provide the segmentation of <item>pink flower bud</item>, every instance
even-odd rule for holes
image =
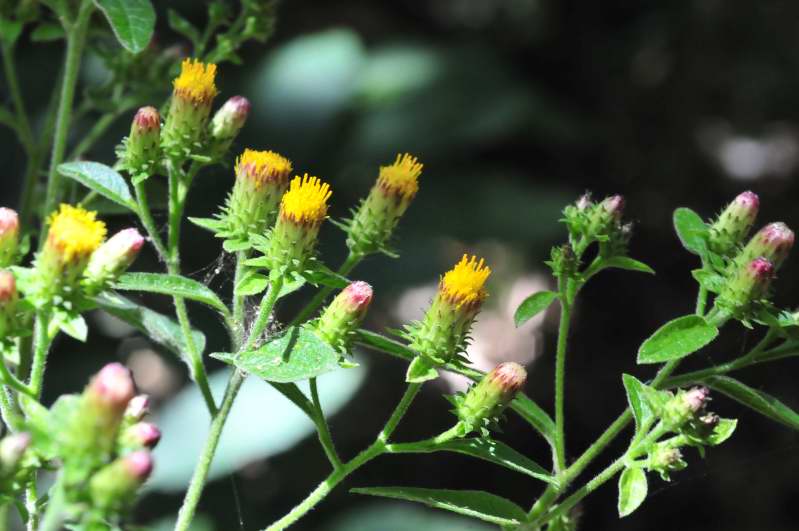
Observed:
[[[14,275],[11,271],[4,270],[0,270],[0,306],[4,306],[9,303],[15,301],[17,297],[17,292],[16,283]]]
[[[754,220],[758,214],[760,201],[758,195],[750,191],[745,191],[737,196],[730,205],[735,207],[738,214],[747,218]]]
[[[19,224],[18,215],[16,211],[6,208],[0,208],[0,267],[11,265],[15,262],[17,248],[19,237]]]
[[[156,446],[160,440],[161,436],[161,430],[155,425],[148,422],[139,422],[129,428],[132,437],[139,446],[148,448],[152,448]]]
[[[459,419],[469,431],[481,429],[487,421],[491,421],[503,412],[526,382],[527,374],[523,366],[513,362],[505,362],[492,369],[479,383],[471,387],[464,397],[458,400],[455,411]]]
[[[89,285],[93,287],[102,287],[126,270],[137,257],[145,241],[142,235],[135,228],[128,228],[117,233],[98,248],[92,255],[84,275]]]
[[[703,409],[710,398],[710,390],[706,387],[695,387],[691,389],[683,395],[683,399],[686,406],[691,413],[695,414],[699,412]]]
[[[580,197],[575,204],[576,208],[580,211],[585,212],[592,204],[591,195],[590,193],[586,193]]]
[[[145,450],[133,452],[123,458],[126,470],[130,476],[138,482],[142,483],[147,480],[152,472],[154,465],[153,459],[151,453]]]
[[[6,234],[10,233],[16,235],[19,231],[19,221],[17,212],[11,209],[3,207],[0,207],[0,238],[6,237]]]
[[[91,381],[87,390],[88,395],[92,398],[95,403],[102,405],[120,414],[124,412],[130,400],[134,397],[135,391],[134,383],[130,372],[126,367],[119,363],[110,363],[105,366]]]
[[[368,283],[361,281],[356,281],[349,284],[342,292],[342,300],[350,312],[357,313],[365,313],[370,305],[373,295],[373,289]]]
[[[133,422],[137,422],[143,419],[150,411],[150,399],[148,395],[142,394],[136,396],[129,402],[125,412],[125,417]]]
[[[601,204],[602,208],[612,216],[618,222],[622,217],[625,205],[625,201],[622,195],[614,195],[604,199]]]
[[[140,133],[147,133],[160,129],[161,124],[160,115],[157,109],[151,106],[147,106],[139,109],[135,115],[133,123],[135,128],[137,128]]]
[[[512,398],[524,385],[527,377],[527,373],[524,367],[517,363],[513,362],[506,362],[499,365],[487,374],[487,378],[500,389],[503,394]]]
[[[27,433],[17,433],[4,437],[0,443],[0,469],[6,474],[15,471],[25,452],[29,447],[31,443],[31,436]]]
[[[225,102],[225,103],[213,117],[211,125],[211,136],[216,139],[228,142],[236,137],[246,121],[251,107],[249,100],[242,96],[234,96]]]
[[[777,269],[787,257],[794,243],[795,237],[793,232],[786,224],[779,222],[768,224],[754,237],[763,248],[762,256],[769,258]]]

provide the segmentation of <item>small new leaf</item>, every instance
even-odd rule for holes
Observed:
[[[673,320],[662,326],[639,347],[637,363],[642,364],[660,363],[682,358],[700,349],[711,342],[718,336],[719,332],[717,328],[706,321],[703,317],[696,315],[687,315]]]
[[[647,495],[648,489],[648,485],[645,472],[639,468],[626,468],[622,473],[619,480],[618,491],[618,511],[620,517],[624,517],[635,511],[644,501]]]
[[[708,226],[697,213],[688,208],[679,208],[674,211],[673,220],[674,226],[678,236],[684,248],[694,254],[702,256],[707,253],[707,241],[709,233]]]
[[[514,315],[514,321],[517,328],[545,309],[559,296],[558,293],[551,291],[540,291],[526,298],[518,307]]]
[[[637,433],[652,415],[652,411],[645,396],[645,388],[648,387],[635,377],[628,374],[623,374],[622,379],[626,391],[628,402],[632,412],[636,427]]]

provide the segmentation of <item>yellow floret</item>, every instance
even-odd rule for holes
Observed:
[[[106,225],[101,221],[96,219],[97,212],[61,203],[59,211],[52,214],[49,218],[48,244],[54,247],[65,261],[79,260],[90,256],[102,243],[106,234]]]
[[[197,104],[205,103],[209,103],[218,93],[215,83],[215,78],[217,66],[213,63],[205,64],[198,60],[184,59],[181,65],[181,73],[173,82],[174,91],[176,95],[188,99]]]
[[[464,254],[461,260],[449,271],[443,277],[440,287],[441,292],[444,297],[458,306],[469,305],[482,302],[487,295],[484,285],[492,270],[485,265],[483,259],[478,260],[473,256],[469,258]]]
[[[423,168],[423,164],[419,162],[417,158],[407,153],[403,154],[398,154],[394,163],[388,166],[381,166],[377,184],[390,193],[394,193],[402,196],[408,200],[412,199],[418,191],[418,179]]]
[[[273,151],[258,151],[247,148],[237,159],[235,170],[237,175],[245,175],[253,180],[257,186],[261,186],[266,182],[285,179],[292,170],[292,163],[286,158]]]
[[[297,223],[306,223],[313,224],[320,223],[327,215],[327,201],[332,194],[328,184],[321,182],[317,177],[310,177],[306,173],[301,179],[298,175],[291,181],[289,189],[283,196],[281,203],[281,216]]]

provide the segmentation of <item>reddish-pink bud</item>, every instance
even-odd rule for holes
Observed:
[[[779,222],[768,224],[755,237],[764,248],[763,256],[770,258],[777,269],[785,259],[794,245],[795,237],[793,232],[786,224]]]
[[[159,129],[161,124],[160,115],[157,109],[151,106],[147,106],[139,109],[134,117],[133,126],[143,133]]]
[[[125,417],[135,422],[142,420],[150,411],[150,399],[148,395],[142,394],[134,397],[128,404],[125,413]]]
[[[233,96],[225,102],[225,103],[213,117],[211,125],[211,134],[213,138],[223,141],[227,144],[231,140],[236,136],[245,123],[250,111],[251,106],[249,100],[242,96]]]
[[[736,208],[738,213],[752,219],[756,217],[759,210],[759,205],[760,203],[758,195],[750,191],[745,191],[737,196],[733,201],[733,204]]]
[[[92,255],[84,274],[90,286],[103,286],[123,272],[129,267],[138,255],[145,241],[142,235],[134,228],[129,228],[118,232],[98,248]]]
[[[0,270],[0,305],[4,305],[8,303],[16,300],[17,294],[16,282],[14,275],[11,271],[4,270]]]
[[[758,257],[747,265],[747,272],[750,278],[756,282],[769,282],[773,277],[775,269],[773,264],[767,259],[763,257]]]
[[[699,412],[703,409],[710,398],[710,391],[707,387],[701,386],[703,387],[695,387],[691,389],[684,394],[684,401],[686,406],[691,413],[695,414]]]
[[[89,394],[99,403],[103,404],[116,411],[123,412],[132,398],[134,397],[135,391],[134,383],[130,372],[126,367],[119,363],[110,363],[103,368],[92,380],[89,385]]]
[[[365,312],[371,302],[373,295],[373,290],[370,284],[363,281],[356,281],[349,284],[342,292],[343,298],[343,302],[348,305],[351,312]]]
[[[146,450],[142,450],[133,452],[124,457],[125,468],[132,478],[141,483],[147,480],[152,472],[154,465],[153,459],[151,453]]]
[[[16,235],[19,230],[19,221],[17,212],[11,209],[3,207],[0,207],[0,238],[5,237],[6,234],[11,233]]]
[[[614,195],[604,199],[602,202],[602,208],[607,212],[612,215],[615,220],[620,220],[623,214],[625,203],[623,196],[619,195]]]
[[[130,427],[131,434],[138,444],[147,448],[152,448],[156,446],[160,440],[161,436],[161,432],[159,428],[153,424],[148,422],[139,422]]]
[[[513,362],[506,362],[500,364],[487,374],[487,378],[501,389],[502,393],[512,397],[524,386],[527,377],[527,373],[524,367],[517,363]]]
[[[590,193],[586,193],[580,197],[575,204],[576,208],[581,211],[586,211],[592,204],[591,195]]]

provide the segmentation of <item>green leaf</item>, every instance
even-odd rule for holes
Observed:
[[[693,253],[702,256],[707,252],[707,241],[709,230],[706,224],[697,213],[688,208],[677,208],[673,215],[673,223],[678,236],[684,248]]]
[[[631,271],[641,272],[651,274],[655,274],[655,271],[651,267],[644,263],[629,257],[623,256],[613,256],[603,260],[602,265],[603,268],[616,268]]]
[[[413,359],[408,368],[406,374],[406,382],[411,383],[421,383],[438,378],[439,374],[436,368],[419,355]]]
[[[137,206],[123,177],[112,168],[101,163],[89,161],[80,161],[60,164],[58,168],[59,173],[75,180],[104,197],[135,212],[137,211]]]
[[[392,448],[392,453],[430,453],[440,451],[446,451],[459,453],[482,459],[548,483],[553,483],[557,481],[544,468],[512,448],[501,442],[484,438],[468,438],[464,439],[458,439],[439,444],[429,443],[416,445],[411,449],[401,449],[395,452]]]
[[[720,419],[718,423],[715,427],[712,434],[706,438],[707,445],[716,446],[721,444],[731,437],[737,427],[737,419]]]
[[[799,414],[773,396],[752,388],[733,378],[725,376],[708,377],[704,382],[706,385],[719,392],[771,419],[795,430],[799,430]]]
[[[217,233],[225,227],[224,221],[214,218],[188,217],[188,220],[195,225],[202,228],[207,230],[213,233]]]
[[[511,403],[511,408],[522,418],[530,424],[551,444],[553,444],[555,431],[555,423],[549,415],[536,403],[524,394],[519,394]]]
[[[518,307],[514,315],[514,321],[517,327],[522,325],[534,316],[547,308],[555,299],[559,297],[558,293],[551,291],[540,291],[526,298]]]
[[[718,336],[719,332],[717,328],[698,315],[687,315],[675,319],[665,324],[644,342],[639,349],[637,363],[642,364],[660,363],[682,358],[700,349],[711,342]]]
[[[262,292],[269,286],[269,280],[268,276],[261,274],[253,273],[245,276],[235,287],[235,294],[239,296],[251,296]]]
[[[308,379],[338,368],[339,353],[307,327],[290,327],[280,336],[266,343],[256,350],[243,352],[237,356],[226,353],[216,353],[211,356],[233,365],[266,381],[283,383],[294,382]]]
[[[637,432],[653,414],[644,394],[646,385],[636,378],[628,374],[623,374],[622,377],[628,400],[635,422]]]
[[[345,277],[337,273],[320,263],[314,265],[311,269],[302,273],[303,277],[310,283],[316,286],[321,285],[338,289],[343,289],[351,282]]]
[[[647,495],[648,486],[645,472],[639,468],[627,468],[622,473],[619,479],[618,491],[618,511],[620,517],[624,517],[635,511],[644,501]]]
[[[105,15],[117,39],[124,48],[133,53],[139,53],[147,47],[152,37],[155,24],[155,12],[150,0],[94,0],[95,4]]]
[[[115,289],[126,291],[141,291],[181,297],[203,303],[216,309],[223,313],[227,313],[227,307],[211,289],[199,282],[184,276],[154,273],[135,272],[137,273],[126,273],[120,276],[114,284]]]
[[[251,248],[250,242],[245,240],[231,239],[226,239],[223,243],[223,248],[226,252],[231,253],[235,253],[239,251],[243,251],[247,250]]]
[[[404,487],[372,487],[350,489],[353,493],[397,499],[422,503],[431,507],[450,511],[504,526],[517,525],[526,518],[526,512],[510,500],[482,491],[435,489]]]
[[[184,341],[180,325],[171,318],[137,304],[114,292],[105,292],[94,298],[101,308],[110,314],[126,322],[145,334],[148,338],[181,356],[188,351]],[[194,342],[200,352],[204,351],[206,342],[204,334],[196,330],[191,330]],[[185,360],[191,368],[190,360]]]
[[[711,271],[703,269],[692,270],[692,275],[697,282],[704,288],[713,293],[719,293],[726,283],[726,280],[723,276]]]
[[[168,23],[170,28],[188,38],[195,47],[200,41],[200,31],[190,22],[173,9],[169,8],[168,11]]]
[[[31,33],[30,38],[32,42],[48,42],[58,40],[65,38],[65,33],[62,26],[53,23],[43,22],[36,27]]]
[[[59,329],[66,334],[75,339],[85,343],[88,335],[88,326],[82,315],[62,313],[57,316]]]

